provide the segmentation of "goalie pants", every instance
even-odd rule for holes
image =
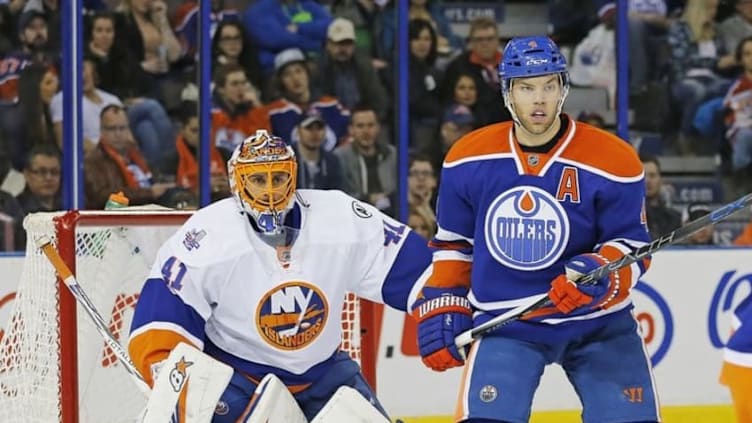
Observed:
[[[375,394],[364,378],[357,363],[345,352],[339,352],[335,357],[335,361],[330,370],[321,378],[315,381],[305,389],[293,395],[307,419],[311,421],[340,386],[350,386],[359,392],[385,416],[387,416],[386,412],[376,398]],[[212,420],[213,423],[235,423],[247,408],[252,398],[258,382],[239,372],[235,371],[228,386],[222,395]]]
[[[465,365],[455,417],[455,421],[501,421],[513,423],[525,423],[529,421],[533,397],[546,365],[556,363],[561,365],[583,404],[582,419],[584,423],[603,423],[659,421],[658,408],[651,368],[637,324],[631,313],[624,312],[602,326],[574,339],[548,343],[532,342],[501,336],[487,336],[473,344]]]

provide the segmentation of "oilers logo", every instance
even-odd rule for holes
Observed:
[[[312,343],[323,331],[326,324],[329,311],[329,307],[326,298],[320,289],[309,283],[301,281],[295,281],[282,284],[269,291],[261,300],[257,309],[256,322],[259,333],[264,340],[273,347],[284,350],[295,350],[303,348]]]
[[[486,244],[493,257],[502,264],[511,268],[528,271],[546,268],[555,262],[564,252],[569,236],[569,222],[562,206],[548,193],[536,187],[524,186],[513,188],[499,195],[492,202],[486,214],[484,227]]]

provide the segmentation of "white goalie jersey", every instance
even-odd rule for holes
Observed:
[[[291,248],[272,248],[257,235],[232,198],[225,199],[200,210],[162,246],[139,299],[132,325],[129,352],[140,371],[149,378],[152,365],[164,359],[178,342],[187,342],[235,368],[253,376],[273,372],[288,384],[306,383],[314,379],[337,350],[341,340],[342,305],[347,291],[404,311],[412,287],[429,274],[431,255],[425,240],[397,221],[339,191],[298,190],[302,201],[296,201],[294,211],[299,214],[300,231]]]

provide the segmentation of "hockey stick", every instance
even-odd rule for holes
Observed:
[[[141,391],[148,394],[151,390],[125,350],[110,332],[103,318],[75,278],[67,264],[63,260],[49,238],[46,236],[42,236],[35,240],[36,244],[43,252],[53,266],[64,283],[74,297],[91,319],[97,330],[133,379]]]
[[[640,248],[616,261],[602,266],[585,275],[576,282],[580,284],[591,284],[612,272],[630,265],[668,246],[673,245],[705,227],[725,219],[744,208],[752,203],[752,194],[748,194],[736,200],[684,225]],[[527,313],[551,305],[548,294],[544,293],[532,298],[530,304],[518,307],[495,317],[480,325],[459,335],[455,339],[456,346],[460,349],[486,334],[521,318]]]

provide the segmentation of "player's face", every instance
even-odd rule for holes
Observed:
[[[273,204],[276,208],[285,198],[285,193],[291,177],[289,173],[284,171],[273,171],[271,172],[259,172],[248,175],[245,179],[245,188],[251,195],[251,197],[263,204]]]
[[[513,107],[521,124],[526,131],[535,135],[543,134],[550,129],[557,117],[558,105],[561,99],[562,89],[559,75],[546,75],[537,77],[513,79],[510,95]]]

